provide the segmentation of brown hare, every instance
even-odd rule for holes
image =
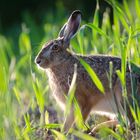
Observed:
[[[58,38],[51,41],[45,44],[37,56],[35,61],[37,65],[38,65],[45,70],[49,78],[49,83],[54,97],[61,107],[63,109],[65,109],[66,100],[64,95],[67,95],[74,72],[74,65],[77,64],[77,72],[76,87],[75,96],[80,107],[81,111],[84,121],[86,120],[90,112],[96,113],[100,115],[106,115],[111,120],[103,123],[109,126],[111,125],[115,125],[118,123],[117,118],[118,111],[117,108],[119,108],[120,112],[125,115],[122,105],[122,90],[120,81],[115,71],[121,69],[121,60],[119,57],[100,55],[81,56],[71,53],[68,49],[70,45],[70,41],[74,36],[78,30],[80,26],[81,18],[81,13],[78,9],[72,13],[67,22],[60,31]],[[78,59],[80,58],[87,62],[91,67],[99,78],[103,85],[105,90],[104,96],[95,85],[87,72]],[[64,127],[64,131],[67,132],[74,122],[74,108],[72,108],[69,114],[66,119]],[[117,106],[114,100],[114,97],[110,91],[109,84],[109,80],[107,74],[110,71],[109,64],[111,61],[113,65],[112,84],[117,103]],[[131,95],[131,87],[130,72],[128,67],[126,71],[127,93]],[[132,72],[132,76],[137,80],[137,92],[140,96],[140,75],[133,73]],[[94,128],[93,132],[97,130],[100,125]]]

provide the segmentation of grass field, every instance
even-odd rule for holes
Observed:
[[[54,17],[49,12],[42,25],[38,26],[29,14],[25,14],[24,21],[21,25],[20,31],[16,32],[16,27],[9,30],[7,35],[0,34],[0,106],[0,139],[5,140],[26,139],[24,140],[43,139],[47,133],[52,133],[51,135],[56,139],[64,140],[69,139],[74,139],[73,135],[76,136],[83,140],[94,139],[94,138],[83,132],[82,127],[78,124],[78,130],[72,129],[70,138],[67,137],[58,131],[63,122],[63,114],[52,97],[50,92],[46,74],[37,67],[34,62],[35,57],[41,48],[43,43],[51,39],[56,38],[60,28],[67,19],[60,15],[65,13],[61,10],[60,13]],[[108,2],[113,8],[113,26],[111,23],[109,17],[109,9],[107,9],[103,16],[101,28],[99,25],[99,12],[100,8],[97,6],[95,13],[93,17],[93,22],[89,23],[82,22],[82,26],[76,37],[71,41],[72,49],[75,53],[86,54],[105,54],[122,57],[122,70],[117,72],[122,83],[124,97],[124,101],[127,93],[125,93],[126,86],[125,81],[125,68],[127,59],[128,60],[140,66],[140,1],[138,0],[130,1],[129,5],[126,0],[124,0],[121,6],[117,2],[108,0]],[[100,139],[108,139],[112,140],[117,139],[121,140],[134,139],[139,139],[140,135],[140,109],[137,105],[135,110],[131,109],[132,116],[134,117],[136,129],[134,132],[124,125],[125,121],[121,121],[116,131],[106,128],[101,129],[99,135]],[[52,113],[52,123],[49,117],[49,113]],[[44,112],[45,109],[50,110]],[[76,113],[80,116],[80,113]]]

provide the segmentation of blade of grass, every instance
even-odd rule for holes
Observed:
[[[71,84],[69,89],[68,94],[66,105],[65,117],[66,116],[69,114],[70,107],[71,108],[74,97],[75,92],[76,88],[76,84],[77,72],[77,65],[75,65],[74,68],[74,72]]]
[[[87,126],[85,126],[85,125],[82,114],[80,108],[80,107],[77,101],[76,102],[76,98],[74,98],[74,111],[75,121],[76,119],[75,123],[78,129],[81,130],[87,130]]]
[[[97,140],[97,139],[87,134],[85,134],[79,131],[73,130],[72,129],[72,134],[73,134],[83,140]]]
[[[139,0],[135,0],[135,4],[136,12],[137,15],[140,19],[140,1]]]
[[[107,127],[104,127],[100,130],[101,132],[104,131],[112,135],[115,139],[120,140],[125,140],[122,136],[116,133],[111,129]]]
[[[91,23],[86,24],[84,25],[86,26],[92,29],[92,30],[95,29],[99,34],[103,36],[109,40],[112,39],[107,35],[105,34],[107,33],[105,33],[98,27]]]
[[[52,124],[47,124],[46,123],[45,128],[52,129],[60,128],[61,126],[61,124],[59,124],[53,123],[55,124],[50,123]]]
[[[89,64],[84,61],[84,60],[80,58],[80,62],[83,66],[90,76],[93,82],[96,86],[101,92],[102,93],[104,94],[105,90],[104,92],[104,88],[101,82],[98,77],[94,71],[90,66]]]
[[[54,133],[56,135],[58,140],[67,140],[66,136],[59,132],[55,130],[51,130],[53,134]]]

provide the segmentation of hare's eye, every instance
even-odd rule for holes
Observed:
[[[55,45],[51,48],[54,50],[58,50],[59,48],[59,46],[57,45]]]

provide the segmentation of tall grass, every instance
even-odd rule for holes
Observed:
[[[11,36],[7,37],[1,34],[0,35],[0,57],[1,55],[0,64],[0,139],[5,140],[26,139],[24,140],[35,139],[43,139],[43,135],[36,134],[36,131],[44,131],[44,129],[51,130],[53,137],[60,139],[68,139],[62,132],[57,131],[62,125],[55,123],[53,124],[49,123],[48,113],[44,112],[45,106],[53,106],[61,117],[61,112],[58,107],[54,104],[54,100],[50,100],[47,76],[35,66],[34,59],[42,44],[48,40],[56,37],[59,29],[58,25],[49,23],[49,17],[42,26],[38,27],[29,14],[26,14],[24,18],[26,23],[21,24],[21,31],[19,35],[16,39]],[[75,38],[71,42],[73,52],[84,54],[94,54],[98,53],[118,56],[122,58],[122,69],[117,72],[122,84],[123,89],[122,93],[124,98],[124,105],[127,101],[126,82],[125,76],[126,72],[126,61],[131,62],[135,65],[135,70],[139,72],[136,65],[140,65],[140,46],[139,48],[140,40],[140,4],[139,0],[134,0],[132,3],[124,0],[122,6],[116,1],[106,0],[113,8],[113,25],[111,24],[109,16],[110,9],[106,10],[103,16],[101,28],[99,25],[99,12],[100,8],[98,2],[93,18],[93,22],[83,25]],[[125,121],[120,121],[120,124],[115,132],[108,128],[104,128],[99,132],[101,139],[127,139],[131,133],[131,139],[137,139],[140,129],[139,122],[140,124],[140,109],[135,101],[134,103],[136,107],[130,106],[132,115],[136,123],[136,133],[133,132],[123,125],[128,123]],[[79,130],[79,131],[72,129],[70,134],[85,140],[94,138],[86,134]],[[36,120],[35,116],[37,107],[38,107],[41,115]],[[100,89],[103,91],[103,85],[97,80]],[[65,20],[59,17],[58,24],[62,23]],[[33,110],[33,118],[30,112],[26,113],[29,109]],[[62,124],[62,120],[60,118],[58,122]],[[80,117],[80,112],[75,114]],[[85,65],[88,72],[89,67]],[[95,75],[90,71],[91,76]],[[53,16],[48,15],[53,20]],[[71,103],[70,98],[67,103]],[[72,91],[75,87],[71,87]],[[77,107],[77,113],[79,110],[77,105]],[[81,129],[79,125],[76,126]]]

